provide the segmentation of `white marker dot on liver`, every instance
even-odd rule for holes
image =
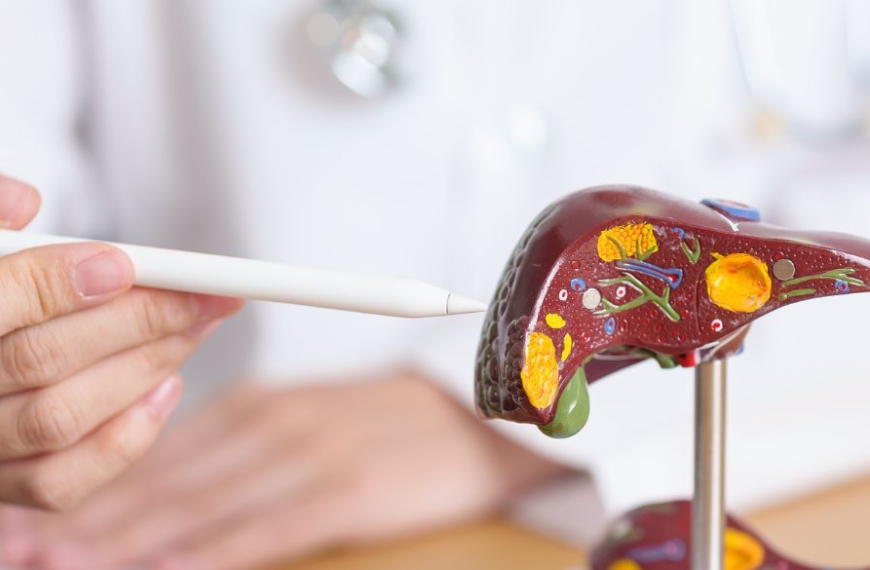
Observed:
[[[601,293],[596,289],[592,288],[587,290],[583,295],[582,299],[582,303],[583,307],[589,310],[594,310],[600,305],[601,301]]]

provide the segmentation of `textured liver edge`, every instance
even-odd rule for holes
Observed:
[[[867,269],[870,252],[870,241],[840,233],[795,231],[757,222],[732,222],[706,206],[640,187],[626,186],[604,186],[576,192],[549,206],[534,220],[520,240],[506,266],[486,318],[477,357],[475,385],[477,406],[482,416],[501,418],[512,421],[545,425],[553,420],[561,393],[578,367],[561,370],[555,405],[540,410],[533,407],[524,392],[520,377],[530,320],[542,302],[548,281],[564,259],[566,249],[577,241],[590,239],[608,224],[629,214],[701,227],[714,233],[740,235],[744,237],[826,250]],[[588,360],[584,354],[583,363],[588,384],[636,361],[615,361]],[[775,308],[771,306],[747,319],[747,323]],[[728,343],[727,352],[737,351],[736,343]]]

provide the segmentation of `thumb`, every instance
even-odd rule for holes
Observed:
[[[27,225],[34,218],[40,207],[41,199],[36,189],[29,185],[9,177],[0,174],[0,228],[9,229],[20,229]]]

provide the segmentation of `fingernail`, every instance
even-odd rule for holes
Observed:
[[[130,260],[121,252],[116,250],[107,250],[80,261],[75,269],[75,282],[79,293],[85,297],[99,296],[125,289],[131,284],[133,271]]]
[[[23,183],[4,176],[0,176],[0,182],[8,182],[0,187],[0,222],[4,225],[14,220],[15,216],[23,205],[25,200],[32,191],[30,187]]]
[[[92,567],[85,552],[80,546],[70,543],[63,543],[52,547],[47,552],[43,558],[40,568],[44,568],[44,570],[83,570]]]
[[[225,317],[241,308],[242,301],[236,298],[205,295],[197,295],[196,298],[200,319],[204,321],[210,321],[221,317]]]
[[[0,559],[4,564],[19,565],[23,565],[29,563],[36,551],[36,542],[30,537],[23,535],[12,535],[4,538],[0,547]]]
[[[203,339],[207,337],[215,331],[219,327],[223,320],[213,320],[209,321],[203,322],[187,329],[186,333],[193,337]]]
[[[182,382],[180,376],[176,375],[172,375],[143,397],[143,402],[149,413],[154,417],[160,420],[165,419],[173,410],[181,395]]]

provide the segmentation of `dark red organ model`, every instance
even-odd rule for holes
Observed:
[[[484,416],[534,424],[553,438],[573,436],[585,425],[589,411],[588,384],[629,365],[651,358],[664,367],[692,367],[708,364],[739,352],[751,321],[776,309],[801,300],[868,290],[870,279],[870,241],[842,234],[788,230],[763,223],[753,208],[723,200],[708,200],[698,204],[640,187],[608,186],[579,191],[546,208],[530,225],[508,262],[487,315],[478,355],[475,381],[477,406]],[[691,503],[668,503],[638,510],[620,521],[607,541],[592,557],[595,570],[689,569],[692,545],[690,538]],[[735,521],[724,522],[721,537],[725,567],[734,570],[805,568],[778,555]]]

